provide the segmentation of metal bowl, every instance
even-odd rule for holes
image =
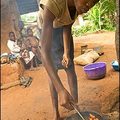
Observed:
[[[82,116],[83,116],[85,120],[89,120],[90,114],[94,115],[97,119],[98,117],[98,120],[104,120],[102,116],[102,115],[99,114],[99,113],[91,111],[86,111],[84,112],[80,112]],[[82,120],[82,118],[76,113],[74,114],[73,114],[70,116],[64,119],[65,120]]]

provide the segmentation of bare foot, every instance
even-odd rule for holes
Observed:
[[[59,118],[59,120],[64,120],[64,118]]]
[[[59,114],[56,116],[56,114],[53,120],[63,120],[65,119],[61,118]]]
[[[63,118],[59,117],[55,118],[52,120],[65,120]]]
[[[39,70],[40,68],[41,67],[36,67],[36,70]]]
[[[32,67],[31,66],[30,71],[33,71],[37,69],[33,67]]]

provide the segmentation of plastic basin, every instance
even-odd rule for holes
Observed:
[[[97,63],[93,63],[85,66],[84,69],[85,72],[88,79],[90,79],[94,80],[104,78],[106,74],[106,63],[104,62],[95,62]]]

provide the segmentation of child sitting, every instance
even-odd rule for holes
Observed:
[[[20,47],[21,47],[20,55],[22,59],[23,59],[25,63],[25,67],[28,65],[30,65],[30,70],[33,70],[34,69],[33,64],[33,60],[35,55],[34,54],[31,50],[30,41],[28,39],[24,41],[25,42],[19,41],[17,42],[19,46]]]
[[[9,32],[9,39],[7,43],[7,45],[10,51],[10,53],[16,57],[19,57],[20,53],[20,48],[17,44],[17,42],[14,32]]]
[[[32,51],[35,55],[36,66],[37,65],[39,64],[37,63],[41,63],[41,57],[39,53],[39,49],[38,51],[39,47],[39,39],[35,36],[33,36],[33,32],[32,29],[28,28],[27,31],[27,39],[29,39],[31,45],[31,49]]]

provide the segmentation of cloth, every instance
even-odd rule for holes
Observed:
[[[31,51],[24,50],[24,51],[21,56],[24,60],[27,65],[33,58],[35,56],[33,52]],[[23,56],[24,56],[24,57],[23,58]]]
[[[61,69],[65,69],[67,68],[63,67],[62,62],[64,50],[63,39],[63,28],[62,27],[60,28],[54,28],[53,30],[53,34],[52,47],[51,52],[52,58],[54,65],[54,67],[57,69],[55,70]],[[70,57],[71,61],[69,67],[66,69],[70,69],[73,64],[74,53],[73,42],[74,41],[70,41]]]
[[[67,25],[74,23],[76,18],[77,18],[77,11],[73,20],[72,18],[71,18],[68,7],[67,0],[41,0],[40,3],[40,7],[43,8],[43,6],[46,6],[48,10],[49,9],[55,16],[55,19],[53,25],[54,28],[57,28],[62,26]]]
[[[11,53],[12,54],[16,56],[17,58],[20,54],[20,47],[16,44],[18,43],[11,40],[8,40],[8,41],[7,45]]]
[[[30,86],[31,84],[33,79],[31,78],[33,77],[22,77],[24,76],[20,77],[20,85],[25,88]]]
[[[12,54],[10,54],[8,55],[10,60],[12,60],[17,59],[16,55]]]
[[[0,56],[1,57],[8,56],[8,53],[2,53]]]

